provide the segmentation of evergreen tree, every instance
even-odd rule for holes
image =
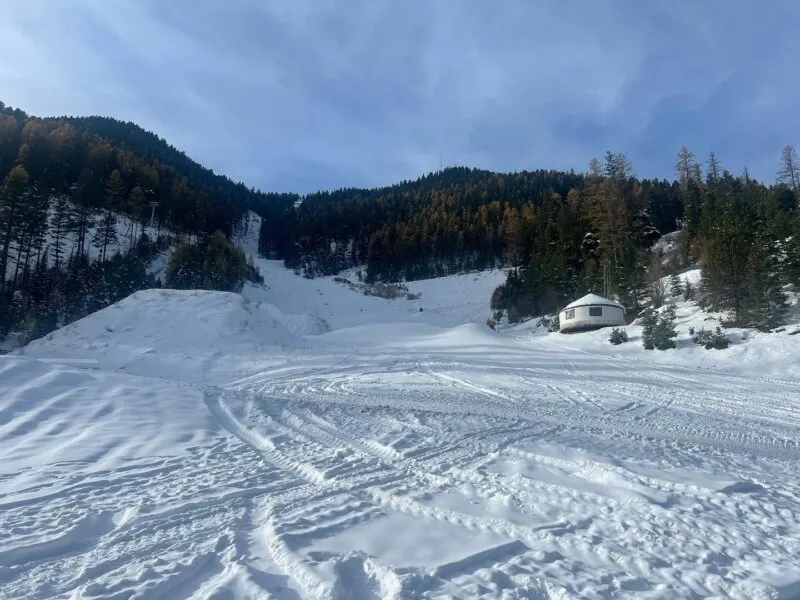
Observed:
[[[105,261],[109,247],[118,243],[117,223],[116,211],[120,209],[123,199],[126,195],[125,186],[121,174],[118,170],[114,170],[106,183],[105,192],[105,205],[98,223],[98,227],[92,239],[93,246],[99,250],[101,263]]]
[[[679,298],[684,296],[685,290],[686,288],[681,277],[676,272],[670,275],[669,283],[671,295],[675,298]]]
[[[0,275],[2,286],[4,287],[8,272],[8,261],[15,238],[19,230],[19,222],[26,198],[30,193],[28,172],[20,164],[12,168],[3,185],[0,189]]]
[[[707,184],[712,185],[716,183],[720,178],[722,174],[722,167],[715,153],[712,150],[706,163],[707,167]]]
[[[601,177],[603,173],[602,168],[600,161],[596,158],[592,158],[589,162],[589,170],[588,174],[591,179],[596,181]]]
[[[782,324],[788,310],[788,299],[783,290],[783,285],[777,251],[770,239],[763,236],[752,245],[746,267],[747,292],[744,303],[742,319],[744,324],[765,330],[769,330]]]
[[[76,239],[75,254],[81,256],[85,254],[88,232],[94,224],[93,209],[98,187],[94,174],[91,170],[85,168],[72,188],[72,203],[73,209],[68,222],[68,231],[75,234]]]
[[[796,196],[800,199],[800,162],[798,159],[796,151],[793,145],[789,144],[784,147],[781,156],[781,167],[778,173],[777,181],[786,185],[794,192]]]
[[[49,226],[52,236],[52,253],[56,271],[60,268],[63,262],[65,245],[69,228],[70,210],[71,209],[68,196],[62,193],[56,195],[53,204]]]
[[[676,343],[673,339],[678,336],[675,327],[676,314],[673,305],[669,305],[664,308],[660,314],[652,309],[648,309],[644,314],[642,318],[643,330],[642,338],[644,348],[648,350],[658,349],[659,350],[665,350],[676,347]]]
[[[643,347],[647,350],[651,350],[655,349],[655,338],[658,321],[658,314],[653,308],[647,308],[641,316],[641,322],[643,327],[642,338]]]
[[[749,257],[754,241],[754,230],[753,223],[757,222],[755,205],[760,193],[760,188],[752,181],[743,185],[735,181],[728,174],[720,184],[724,198],[707,217],[702,235],[702,276],[701,285],[704,302],[714,310],[729,311],[735,323],[743,323],[746,299],[749,285],[747,274]]]
[[[686,189],[690,181],[699,181],[700,177],[699,170],[699,166],[695,159],[695,155],[684,145],[678,153],[678,157],[675,168],[681,188]]]

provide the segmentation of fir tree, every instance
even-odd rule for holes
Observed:
[[[643,347],[647,350],[653,350],[656,346],[655,338],[658,321],[658,313],[650,307],[644,311],[641,317],[641,322],[643,327],[642,338]]]
[[[675,298],[680,298],[684,296],[685,290],[686,288],[682,279],[677,273],[671,274],[669,279],[671,295]]]
[[[675,167],[676,172],[678,176],[678,180],[682,188],[686,189],[690,181],[698,182],[700,179],[699,166],[695,159],[695,155],[684,145],[678,153],[678,158]]]
[[[788,310],[788,299],[783,290],[783,285],[776,250],[769,240],[762,237],[755,242],[751,249],[746,268],[747,290],[743,312],[743,323],[764,330],[769,330],[782,324]]]
[[[118,221],[115,211],[120,209],[122,201],[125,196],[125,186],[119,171],[115,169],[106,184],[104,209],[98,223],[98,227],[92,240],[93,246],[99,250],[101,263],[105,261],[109,247],[118,243],[117,225]]]
[[[61,267],[64,257],[64,249],[69,228],[70,213],[71,209],[68,196],[65,194],[57,194],[54,201],[49,225],[52,236],[52,252],[56,271]]]
[[[706,165],[707,174],[706,181],[712,187],[720,178],[722,174],[722,167],[715,153],[711,150]]]
[[[781,156],[781,167],[778,173],[777,181],[786,185],[793,191],[800,202],[800,162],[798,159],[796,151],[793,145],[786,145],[783,150]]]
[[[669,305],[664,308],[660,314],[652,309],[648,309],[644,314],[642,318],[643,330],[642,339],[644,348],[648,350],[658,349],[659,350],[665,350],[676,347],[676,343],[673,339],[678,336],[675,327],[676,314],[673,305]]]
[[[20,215],[23,209],[24,201],[29,192],[29,175],[23,166],[17,165],[11,169],[0,190],[0,289],[4,288],[7,276],[8,260],[10,255],[12,243],[19,228]]]

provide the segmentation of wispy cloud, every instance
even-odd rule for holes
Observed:
[[[669,177],[677,148],[686,143],[701,156],[715,148],[727,167],[738,173],[747,164],[755,176],[772,179],[782,144],[800,141],[800,121],[795,116],[800,90],[793,77],[800,54],[796,29],[800,8],[793,0],[758,3],[741,0],[715,0],[693,3],[578,0],[574,2],[515,0],[499,4],[473,0],[406,1],[372,0],[230,0],[222,3],[208,0],[74,0],[67,2],[28,0],[3,9],[0,38],[7,59],[0,62],[0,99],[35,114],[102,114],[135,121],[157,132],[207,166],[264,189],[298,191],[391,183],[438,167],[439,160],[506,171],[541,167],[584,169],[588,159],[610,149],[628,151],[640,175]]]

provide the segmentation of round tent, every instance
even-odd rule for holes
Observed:
[[[559,314],[559,331],[564,332],[571,332],[588,330],[611,326],[622,326],[626,325],[624,308],[621,304],[595,294],[589,294],[567,305]]]

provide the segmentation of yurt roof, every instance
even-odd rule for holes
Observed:
[[[622,305],[616,302],[595,294],[590,293],[579,299],[574,301],[566,306],[563,310],[585,306],[611,306],[616,308],[625,309]]]

